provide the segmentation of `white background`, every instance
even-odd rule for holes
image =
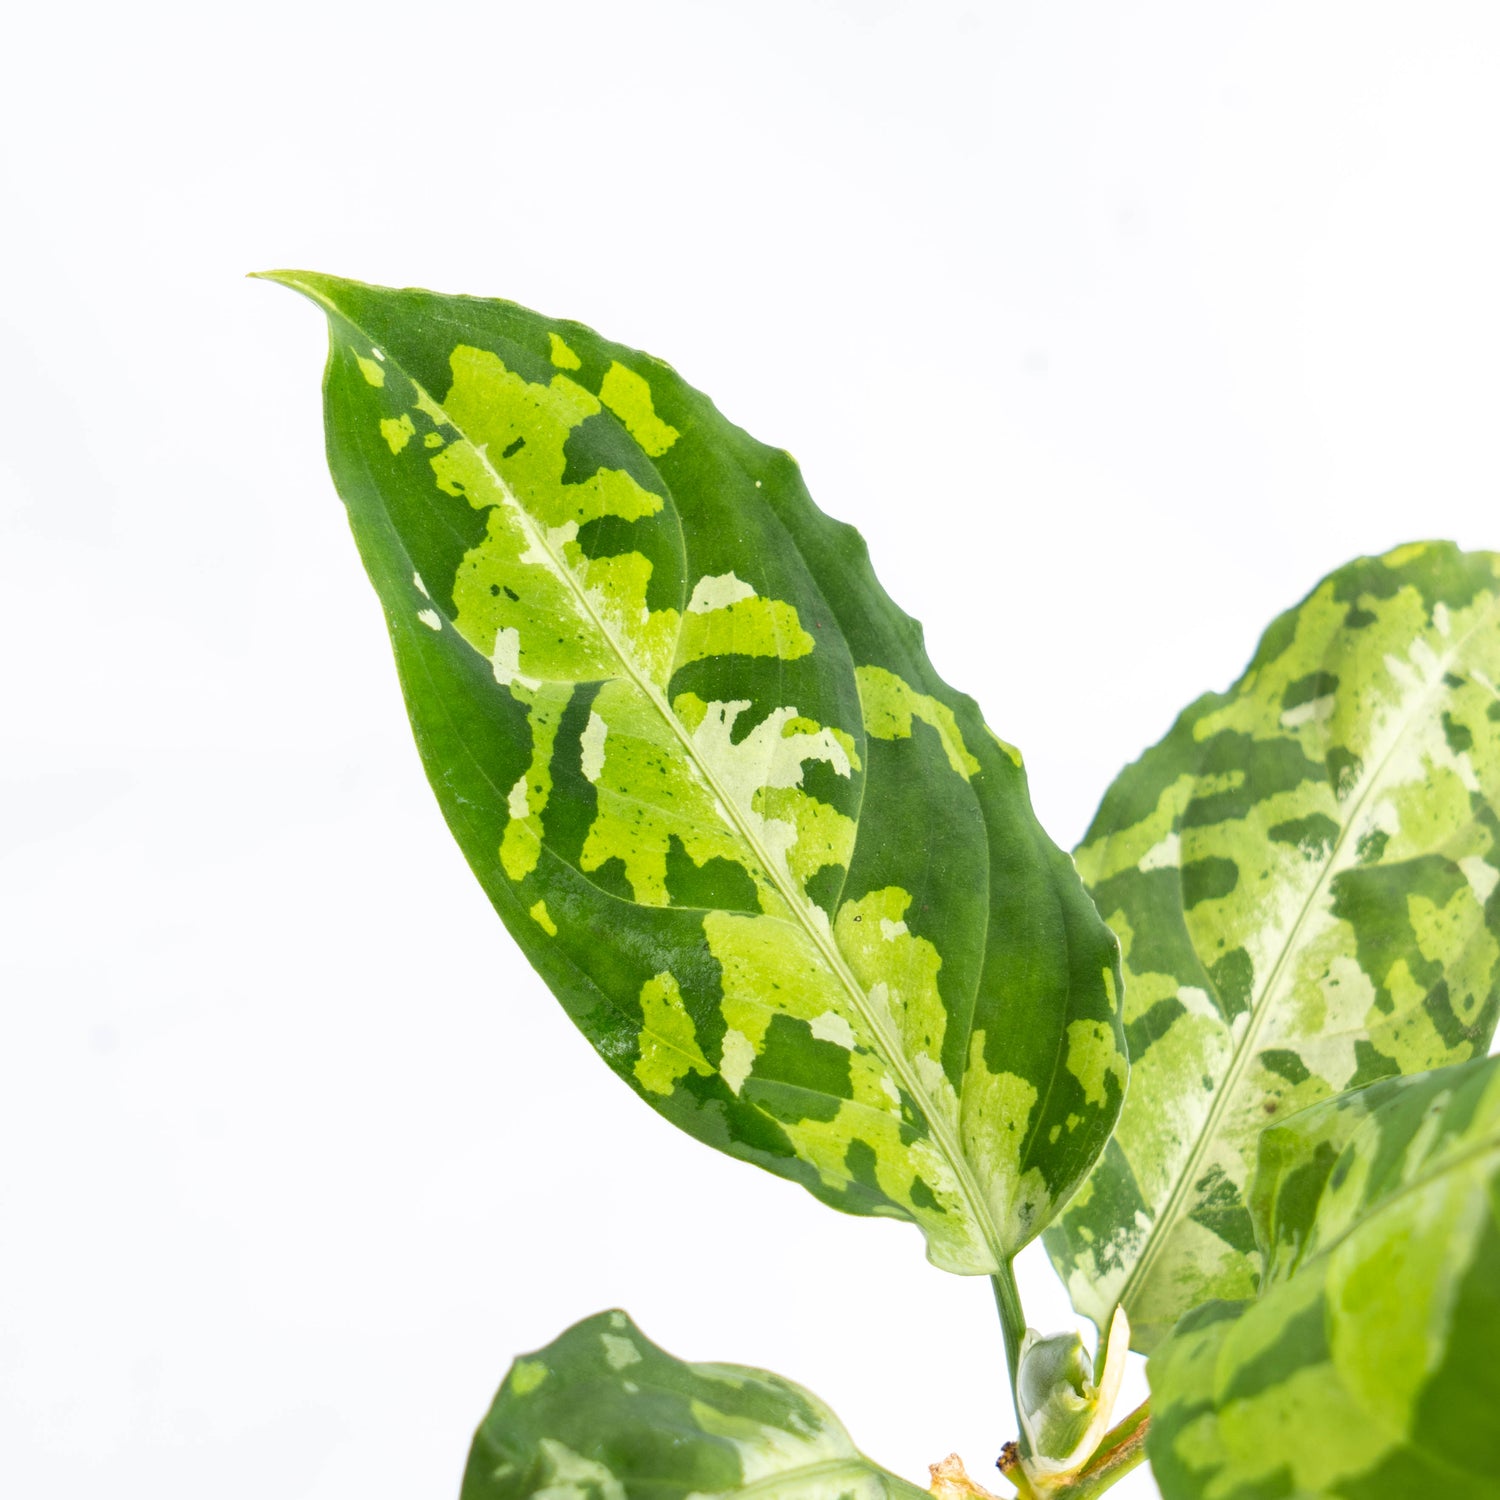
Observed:
[[[913,1230],[835,1216],[795,1189],[678,1136],[611,1076],[516,955],[449,840],[412,749],[381,624],[322,463],[318,386],[325,334],[315,309],[244,272],[281,265],[514,298],[665,355],[747,429],[796,453],[822,506],[862,526],[885,584],[927,624],[932,658],[1027,755],[1040,816],[1062,844],[1079,836],[1104,785],[1194,695],[1235,675],[1264,623],[1345,558],[1425,534],[1499,545],[1500,12],[1492,4],[750,3],[28,5],[8,19],[0,52],[3,736],[0,752],[0,1492],[19,1497],[227,1500],[454,1497],[470,1433],[512,1355],[615,1303],[675,1354],[771,1366],[820,1392],[870,1453],[913,1478],[953,1447],[982,1479],[1011,1428],[989,1288],[927,1269]],[[1040,1259],[1028,1254],[1022,1281],[1036,1323],[1070,1319]]]

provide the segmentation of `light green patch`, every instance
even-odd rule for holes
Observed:
[[[377,388],[383,388],[385,381],[385,372],[381,364],[376,360],[362,356],[356,355],[357,364],[366,382],[371,386]]]
[[[466,556],[453,586],[459,632],[495,664],[496,679],[504,685],[595,681],[618,675],[625,663],[641,679],[663,685],[670,670],[679,627],[676,609],[651,610],[646,597],[653,564],[639,552],[589,559],[576,542],[579,526],[609,516],[632,521],[658,513],[665,502],[622,470],[602,469],[575,483],[564,483],[567,439],[577,426],[601,409],[593,395],[562,374],[544,386],[527,382],[491,353],[459,345],[450,356],[454,382],[445,400],[446,413],[464,435],[430,460],[440,488],[487,512],[487,537]]]
[[[680,437],[678,430],[656,416],[650,385],[641,375],[614,361],[606,372],[600,391],[600,401],[623,422],[631,436],[648,456],[655,458],[663,456]]]
[[[509,790],[507,805],[510,820],[502,837],[500,856],[502,865],[512,882],[522,880],[534,870],[539,858],[543,833],[542,817],[552,790],[551,767],[558,727],[572,696],[572,685],[548,685],[527,696],[530,704],[529,722],[532,738],[532,756],[528,769]]]
[[[1017,747],[1004,740],[986,726],[986,731],[996,745],[1012,762],[1019,769],[1023,769],[1024,765],[1022,753]]]
[[[524,1396],[537,1389],[546,1379],[549,1373],[546,1364],[537,1360],[517,1359],[512,1366],[508,1380],[509,1389],[515,1396]]]
[[[403,413],[397,418],[382,419],[379,425],[382,435],[394,456],[402,452],[415,432],[415,427],[409,413]]]
[[[989,1184],[992,1212],[1008,1244],[1024,1244],[1045,1220],[1048,1200],[1046,1180],[1038,1168],[1022,1169],[1023,1147],[1038,1094],[1036,1086],[1015,1072],[990,1073],[984,1059],[985,1032],[976,1030],[970,1038],[970,1049],[961,1092],[960,1130],[967,1158],[975,1165],[981,1180]]]
[[[551,936],[556,937],[558,930],[548,911],[544,900],[537,900],[529,910],[529,914],[536,923]]]
[[[549,331],[550,355],[551,363],[556,367],[567,370],[576,370],[581,368],[581,361],[577,355],[557,333]]]
[[[685,1007],[677,981],[670,972],[664,971],[644,984],[640,997],[644,1021],[639,1038],[639,1057],[634,1068],[636,1079],[651,1093],[666,1095],[672,1092],[678,1079],[692,1071],[706,1077],[715,1071],[702,1052],[693,1022]]]
[[[590,769],[596,769],[597,811],[582,849],[581,868],[589,873],[618,858],[636,901],[651,906],[668,905],[667,862],[674,836],[699,867],[716,857],[738,864],[769,893],[769,878],[743,834],[723,816],[715,793],[654,705],[631,684],[608,681],[594,700],[593,711],[602,725],[593,742],[600,753],[591,756]],[[796,832],[790,825],[774,825],[750,812],[756,831],[774,833],[773,844],[783,854]],[[745,770],[752,782],[762,770],[763,762]],[[756,788],[746,787],[747,802]]]
[[[878,739],[911,738],[914,719],[925,722],[938,733],[950,766],[967,779],[981,769],[980,763],[966,748],[953,711],[932,697],[919,693],[895,674],[881,667],[868,665],[855,669],[865,728],[868,734]]]
[[[889,886],[840,906],[834,930],[840,948],[873,1007],[884,1013],[904,1052],[913,1062],[936,1107],[955,1120],[958,1104],[954,1090],[942,1072],[941,1059],[948,1018],[936,979],[943,962],[934,944],[910,933],[904,920],[912,899],[909,892]]]
[[[439,432],[433,431],[427,433],[424,437],[424,444],[427,448],[432,449],[442,447],[444,443],[444,439]]]
[[[796,834],[787,851],[787,866],[794,880],[802,886],[817,872],[830,865],[847,868],[853,854],[858,826],[854,820],[797,787],[772,787],[759,790],[752,799],[753,810],[768,823],[793,826]]]
[[[796,609],[786,602],[751,596],[708,611],[689,611],[683,616],[674,667],[679,668],[693,662],[721,656],[756,656],[793,660],[811,653],[815,644],[812,636],[802,629]]]
[[[1105,1083],[1107,1077],[1113,1076],[1123,1093],[1129,1070],[1125,1057],[1120,1054],[1109,1025],[1101,1021],[1075,1021],[1067,1027],[1068,1046],[1066,1064],[1068,1070],[1082,1085],[1087,1104],[1099,1106],[1106,1102],[1107,1094]]]

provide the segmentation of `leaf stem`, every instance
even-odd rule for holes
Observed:
[[[1011,1387],[1015,1398],[1021,1345],[1026,1329],[1026,1321],[1010,1260],[1002,1260],[999,1270],[990,1277],[1002,1327]],[[1019,1404],[1017,1400],[1017,1413],[1019,1417]]]
[[[1055,1492],[1055,1500],[1094,1500],[1142,1463],[1146,1456],[1146,1440],[1150,1423],[1150,1398],[1106,1434],[1094,1456],[1068,1484]]]

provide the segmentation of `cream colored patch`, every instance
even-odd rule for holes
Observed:
[[[414,572],[412,576],[412,583],[423,596],[430,599],[431,595],[419,572]]]
[[[804,762],[815,759],[829,764],[836,773],[847,778],[852,773],[849,758],[838,738],[825,728],[814,732],[786,731],[799,716],[796,707],[777,707],[736,744],[731,737],[737,718],[751,706],[748,700],[709,703],[691,736],[694,749],[759,845],[791,881],[793,877],[787,857],[799,834],[794,822],[764,816],[755,809],[756,794],[764,789],[800,787]]]
[[[855,1044],[855,1037],[851,1026],[846,1019],[830,1011],[813,1018],[809,1024],[813,1037],[833,1042],[846,1049],[852,1049]]]
[[[1337,708],[1337,699],[1335,695],[1329,694],[1303,703],[1282,713],[1279,721],[1282,726],[1288,729],[1294,729],[1309,723],[1321,724],[1331,719]]]
[[[635,1344],[629,1339],[616,1334],[601,1334],[601,1341],[607,1362],[612,1369],[619,1371],[643,1360],[643,1356]]]
[[[524,773],[513,786],[508,796],[507,805],[510,817],[517,820],[523,820],[529,815],[528,792],[528,777]]]
[[[417,618],[425,625],[433,631],[440,631],[442,627],[442,618],[435,610],[425,609],[417,612]]]
[[[504,627],[497,631],[491,658],[492,671],[496,682],[502,686],[518,685],[529,690],[534,690],[540,686],[540,681],[522,674],[519,667],[520,639],[519,631],[513,627]]]
[[[604,1463],[589,1459],[575,1452],[556,1439],[543,1437],[539,1441],[539,1447],[549,1467],[551,1482],[544,1487],[539,1486],[531,1493],[551,1500],[626,1500],[626,1491],[622,1482]]]
[[[697,583],[687,607],[687,612],[701,614],[722,608],[745,599],[756,597],[756,590],[732,571],[725,574],[703,576]]]
[[[605,761],[605,747],[608,731],[606,723],[598,713],[591,711],[587,725],[580,738],[581,768],[583,774],[592,784],[597,782],[603,770]]]
[[[1463,872],[1471,887],[1479,904],[1484,907],[1500,878],[1500,872],[1479,856],[1471,856],[1457,861],[1459,869]]]
[[[721,1057],[719,1072],[734,1093],[738,1095],[754,1061],[755,1051],[753,1044],[742,1032],[731,1029],[726,1032],[721,1045]]]
[[[1137,868],[1143,872],[1166,868],[1177,868],[1181,862],[1181,837],[1175,830],[1167,834],[1139,860]]]

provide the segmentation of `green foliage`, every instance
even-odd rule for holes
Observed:
[[[1493,1354],[1500,1337],[1500,1058],[1383,1082],[1319,1104],[1265,1133],[1253,1198],[1267,1270],[1259,1297],[1248,1303],[1211,1302],[1188,1316],[1152,1359],[1149,1371],[1156,1415],[1148,1449],[1166,1500],[1273,1500],[1306,1493],[1364,1500],[1394,1494],[1473,1498],[1500,1496],[1500,1367]]]
[[[1242,679],[1188,707],[1166,738],[1123,772],[1108,792],[1076,858],[1087,884],[1123,944],[1131,1095],[1102,1161],[1046,1240],[1077,1307],[1102,1325],[1116,1304],[1126,1306],[1138,1349],[1149,1350],[1190,1308],[1210,1298],[1244,1298],[1255,1291],[1258,1259],[1246,1192],[1262,1127],[1318,1100],[1382,1077],[1466,1060],[1486,1050],[1500,1007],[1500,734],[1500,590],[1496,557],[1422,543],[1342,567],[1269,628]]]
[[[513,305],[275,272],[326,311],[332,336],[325,385],[329,461],[389,626],[408,712],[442,812],[506,926],[597,1051],[644,1100],[700,1140],[797,1182],[837,1209],[916,1223],[937,1266],[994,1276],[1020,1421],[1004,1470],[1027,1499],[1093,1500],[1150,1451],[1168,1500],[1370,1500],[1391,1491],[1499,1498],[1500,1066],[1482,1060],[1500,1007],[1500,558],[1427,542],[1344,566],[1270,627],[1241,680],[1196,702],[1110,789],[1072,867],[1035,822],[1020,759],[931,668],[917,626],[887,598],[856,533],[815,509],[789,456],[753,441],[661,362]],[[839,1500],[923,1494],[863,1458],[822,1403],[774,1375],[672,1360],[616,1312],[587,1320],[513,1367],[473,1445],[463,1500],[682,1500],[747,1490]],[[1077,1334],[1027,1330],[1009,1261],[1047,1225],[1046,1242],[1078,1309],[1110,1334],[1092,1360]],[[1151,1360],[1154,1403],[1105,1432],[1130,1338]],[[955,1458],[934,1475],[942,1500],[983,1500]]]
[[[301,272],[277,274],[328,312],[332,338],[325,387],[329,458],[365,563],[384,605],[411,719],[434,791],[471,865],[512,934],[602,1056],[651,1105],[697,1138],[798,1182],[835,1208],[918,1223],[935,1262],[952,1271],[992,1274],[1051,1217],[1101,1150],[1121,1103],[1126,1070],[1119,1029],[1116,948],[1071,867],[1034,820],[1019,759],[931,669],[917,627],[879,588],[858,535],[815,509],[788,454],[755,443],[662,363],[507,303],[386,290]]]
[[[751,1487],[770,1500],[925,1500],[927,1493],[874,1465],[857,1450],[835,1416],[812,1394],[776,1376],[741,1366],[681,1363],[647,1340],[622,1311],[600,1313],[573,1326],[547,1347],[515,1361],[474,1439],[460,1500],[518,1500],[544,1493],[548,1500],[684,1500]]]

